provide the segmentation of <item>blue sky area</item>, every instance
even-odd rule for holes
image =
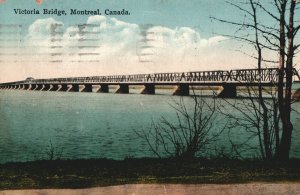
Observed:
[[[45,8],[50,9],[56,9],[69,11],[71,8],[80,10],[84,9],[89,10],[94,10],[98,8],[101,10],[109,9],[114,10],[120,10],[125,9],[131,12],[130,16],[113,16],[116,18],[126,22],[140,24],[146,24],[161,25],[173,28],[176,27],[191,27],[200,31],[207,36],[212,32],[222,32],[227,33],[231,28],[211,21],[210,16],[232,19],[240,17],[234,8],[230,6],[223,0],[186,0],[188,1],[179,0],[100,0],[44,0],[42,4],[35,3],[35,0],[6,0],[5,4],[0,5],[0,13],[1,23],[14,23],[31,24],[37,19],[47,18],[52,17],[57,20],[63,21],[65,25],[69,25],[86,22],[88,16],[69,15],[65,16],[47,15],[17,15],[14,13],[14,9],[37,9],[41,10]]]
[[[0,82],[21,80],[27,77],[42,78],[58,77],[148,73],[157,72],[171,72],[213,70],[223,70],[243,68],[256,68],[256,62],[248,56],[256,54],[253,47],[233,40],[224,35],[232,35],[236,31],[235,27],[212,20],[210,16],[228,20],[241,22],[245,20],[244,14],[224,0],[96,0],[44,0],[40,5],[34,0],[0,0],[0,15]],[[70,9],[85,10],[93,10],[100,9],[102,16],[78,15],[70,15]],[[120,10],[124,9],[130,12],[130,15],[121,15],[109,16],[104,14],[104,9],[115,10]],[[15,14],[14,9],[40,10],[40,15],[21,15]],[[43,9],[52,9],[65,10],[67,15],[42,15]],[[258,19],[271,26],[275,25],[271,17],[260,13]],[[81,34],[78,24],[92,24],[94,26],[83,29],[88,33]],[[277,59],[277,54],[265,52],[265,58]],[[275,13],[274,7],[266,0],[264,2],[267,9]],[[54,35],[51,30],[54,24],[62,25],[54,31],[60,32]],[[23,28],[11,27],[10,24],[17,25],[21,24]],[[294,62],[299,62],[299,56]],[[95,41],[81,41],[86,39]],[[149,25],[146,29],[142,26]],[[264,64],[267,68],[270,64]]]

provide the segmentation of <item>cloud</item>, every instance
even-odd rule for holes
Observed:
[[[202,58],[211,58],[211,55],[206,55],[209,53],[215,53],[216,46],[220,45],[220,42],[226,40],[226,37],[218,36],[207,39],[201,38],[200,33],[191,28],[185,27],[178,28],[172,29],[165,27],[159,26],[155,26],[148,29],[147,32],[146,39],[148,40],[147,45],[151,46],[141,52],[141,54],[146,53],[153,55],[148,55],[148,60],[158,65],[161,64],[165,64],[167,70],[178,70],[182,71],[195,70],[201,70],[201,64]],[[195,64],[200,65],[195,69]],[[206,67],[202,66],[202,71]]]
[[[51,33],[55,32],[56,29],[58,25],[63,25],[63,23],[59,21],[57,21],[52,18],[49,18],[45,19],[37,19],[34,23],[30,25],[28,29],[28,33],[27,38],[29,39],[46,38],[50,38],[51,34]]]
[[[191,71],[218,69],[229,69],[239,66],[241,58],[237,56],[236,58],[228,57],[233,54],[228,49],[228,42],[224,36],[215,36],[208,38],[203,38],[199,32],[192,28],[188,27],[183,27],[171,28],[162,26],[144,25],[139,25],[118,20],[119,19],[103,16],[92,16],[87,19],[86,24],[65,27],[63,23],[52,18],[43,19],[39,19],[29,26],[24,48],[32,48],[21,50],[29,55],[23,55],[22,69],[22,77],[32,76],[36,78],[101,75],[146,73],[155,72],[168,72]]]

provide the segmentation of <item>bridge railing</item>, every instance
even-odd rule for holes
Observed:
[[[266,68],[261,70],[255,69],[239,69],[227,71],[220,70],[218,71],[201,71],[174,73],[158,73],[146,74],[124,75],[101,76],[81,77],[58,78],[46,79],[32,79],[21,81],[0,84],[3,85],[32,84],[70,84],[99,83],[117,83],[115,84],[122,83],[139,83],[137,84],[146,83],[212,83],[210,82],[218,83],[228,82],[237,83],[249,83],[253,82],[272,83],[278,83],[278,68]],[[298,73],[296,69],[293,69],[294,74],[300,78]]]
[[[125,75],[102,76],[84,77],[75,77],[65,78],[43,79],[39,79],[24,81],[24,83],[33,84],[42,84],[51,83],[55,84],[68,83],[161,83],[166,82],[170,83],[187,82],[223,82],[228,81],[229,71],[201,71],[197,72],[193,72],[173,73],[159,73],[147,74]]]
[[[278,73],[279,73],[277,68],[270,68],[266,69],[260,69],[262,70],[254,69],[247,69],[231,70],[230,73],[229,79],[230,81],[249,82],[271,82],[276,83],[278,80]]]

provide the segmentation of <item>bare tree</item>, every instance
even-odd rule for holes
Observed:
[[[153,153],[160,158],[166,156],[182,159],[190,159],[195,157],[206,149],[208,145],[215,141],[220,134],[225,129],[213,129],[216,117],[216,104],[215,99],[210,99],[210,101],[201,96],[194,95],[186,98],[192,98],[192,106],[190,106],[182,96],[179,101],[175,101],[171,106],[175,111],[176,117],[175,122],[162,116],[158,122],[152,121],[152,128],[147,131],[137,132],[138,135],[147,141],[148,145]]]
[[[296,0],[273,0],[268,3],[257,0],[246,0],[239,3],[227,2],[246,15],[242,22],[236,21],[230,21],[217,18],[212,18],[218,21],[238,27],[237,32],[233,35],[226,35],[253,46],[256,51],[256,55],[249,55],[257,60],[257,66],[259,73],[261,72],[262,64],[278,63],[278,78],[276,95],[273,94],[271,104],[263,98],[262,94],[264,90],[261,84],[261,77],[256,81],[258,85],[258,93],[256,97],[259,102],[253,101],[251,94],[255,94],[255,91],[248,87],[248,94],[251,98],[250,104],[242,104],[250,107],[248,108],[256,114],[251,117],[249,113],[243,117],[251,118],[248,124],[252,124],[255,127],[261,151],[261,156],[265,159],[270,159],[274,157],[284,160],[288,159],[291,143],[291,139],[293,126],[291,122],[291,90],[293,74],[293,59],[295,52],[299,46],[294,44],[294,40],[300,25],[294,28],[294,11],[296,7]],[[279,60],[273,59],[265,59],[263,56],[263,50],[279,54]],[[258,19],[258,13],[267,15],[273,19],[273,23],[269,24]],[[268,5],[272,5],[277,12],[270,11]],[[286,23],[286,14],[289,14],[289,24]],[[287,6],[290,1],[290,9],[287,11]],[[236,110],[241,111],[241,109],[235,106]],[[286,39],[288,39],[288,46],[286,46]],[[281,121],[282,127],[278,128]],[[249,125],[243,124],[244,128]],[[286,86],[283,85],[286,80]],[[280,130],[282,134],[280,137]],[[278,29],[276,26],[278,23]]]
[[[248,87],[244,98],[240,99],[223,99],[227,103],[219,107],[219,111],[227,118],[228,122],[227,128],[229,129],[229,139],[234,153],[233,156],[242,157],[244,152],[248,152],[251,150],[253,154],[259,150],[259,156],[263,159],[268,160],[272,159],[276,152],[275,152],[279,142],[276,142],[277,136],[276,132],[277,128],[278,114],[276,113],[278,109],[277,102],[272,99],[264,100],[264,104],[265,108],[261,108],[261,100],[259,97],[259,87]],[[239,140],[232,138],[234,134],[244,134],[247,136],[243,139],[239,139]],[[265,93],[269,92],[271,96],[272,90],[264,89]],[[232,112],[228,110],[233,110]]]
[[[45,154],[46,154],[47,160],[57,160],[61,159],[63,152],[63,148],[59,148],[54,146],[51,140],[50,139],[48,146],[47,146]]]
[[[285,93],[284,102],[280,103],[282,107],[280,111],[281,116],[282,128],[282,136],[279,150],[277,156],[281,160],[285,160],[289,159],[289,153],[291,145],[291,141],[292,135],[293,125],[291,121],[291,100],[292,86],[293,70],[293,66],[294,66],[293,62],[295,51],[299,48],[300,44],[294,44],[294,40],[300,28],[300,24],[294,28],[294,17],[296,6],[296,0],[290,0],[289,20],[288,24],[285,22],[283,22],[287,29],[287,33],[286,36],[288,40],[286,58],[287,58],[285,67],[286,71],[286,80]],[[282,0],[281,3],[284,4],[288,0]],[[282,94],[279,95],[282,96]]]

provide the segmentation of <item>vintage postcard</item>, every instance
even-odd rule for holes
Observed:
[[[184,0],[0,0],[0,190],[6,189],[83,188],[120,185],[120,189],[110,188],[81,192],[85,193],[166,194],[207,194],[211,188],[214,194],[236,193],[235,189],[248,189],[265,190],[266,195],[273,192],[296,194],[299,189],[300,173],[300,102],[300,54],[300,2],[293,0]],[[229,184],[223,191],[218,190],[221,185],[216,184]],[[263,182],[271,182],[267,188]],[[256,185],[239,183],[258,183]],[[279,185],[270,187],[275,182]]]

